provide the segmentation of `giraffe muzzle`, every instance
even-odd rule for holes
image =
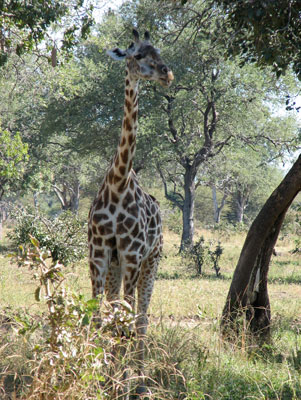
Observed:
[[[169,70],[166,77],[160,79],[160,82],[162,86],[166,87],[170,87],[171,84],[174,79],[173,71]]]

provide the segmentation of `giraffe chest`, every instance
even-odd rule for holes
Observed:
[[[143,253],[148,254],[159,239],[161,232],[161,222],[158,207],[151,196],[145,194],[139,186],[136,190],[130,190],[118,197],[114,191],[106,190],[99,194],[97,202],[95,201],[90,220],[94,236],[113,238],[116,243],[119,250],[125,250],[134,251],[139,248]]]

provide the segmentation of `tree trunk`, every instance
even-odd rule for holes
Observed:
[[[247,198],[248,197],[244,196],[244,193],[238,190],[236,195],[235,202],[235,206],[236,222],[238,223],[242,223],[243,221],[244,216],[244,212],[246,208],[247,204]]]
[[[223,312],[221,324],[223,334],[226,334],[230,330],[235,332],[235,324],[237,317],[245,313],[246,317],[249,321],[250,330],[257,333],[260,337],[264,338],[268,335],[271,315],[267,287],[267,279],[270,260],[273,250],[275,244],[286,213],[293,200],[301,189],[301,154],[298,159],[286,176],[269,198],[255,219],[248,233],[235,270]]]
[[[194,215],[195,193],[195,176],[193,173],[191,168],[187,168],[185,172],[184,179],[184,201],[182,213],[183,223],[183,227],[182,234],[180,251],[182,251],[185,247],[189,247],[193,242],[194,232]]]
[[[62,188],[61,190],[58,186],[54,185],[53,186],[54,191],[57,196],[62,208],[62,210],[66,211],[69,210],[77,214],[78,212],[79,205],[80,191],[80,185],[79,181],[76,181],[73,186],[73,187],[64,183]]]
[[[214,212],[214,223],[219,224],[222,210],[224,208],[227,197],[227,194],[224,193],[223,197],[221,201],[221,205],[219,207],[218,205],[216,189],[215,185],[212,185],[211,187],[213,204]]]

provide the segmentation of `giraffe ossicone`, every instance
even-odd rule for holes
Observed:
[[[91,207],[88,228],[90,271],[92,285],[93,297],[106,294],[107,300],[112,302],[119,299],[122,281],[125,299],[135,310],[135,289],[138,293],[137,312],[138,316],[136,325],[138,337],[145,335],[147,326],[147,312],[153,289],[154,282],[162,248],[162,229],[159,205],[155,198],[143,191],[139,184],[132,167],[133,158],[135,153],[138,111],[138,85],[140,79],[158,81],[163,87],[169,87],[174,78],[172,72],[161,59],[159,50],[151,45],[149,32],[145,33],[144,40],[140,40],[138,32],[133,30],[134,40],[126,51],[116,48],[106,52],[116,60],[126,60],[126,68],[124,111],[120,140],[112,163],[105,176],[101,187]],[[143,360],[143,339],[138,341],[140,360]]]

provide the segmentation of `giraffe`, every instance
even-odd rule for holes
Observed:
[[[162,231],[159,205],[154,197],[144,192],[140,186],[132,167],[133,159],[135,154],[138,110],[138,87],[140,79],[157,81],[164,87],[169,87],[174,78],[171,70],[163,63],[158,50],[151,45],[149,32],[145,32],[144,40],[140,40],[138,32],[133,29],[134,41],[126,50],[115,48],[107,52],[114,60],[126,60],[126,69],[124,111],[121,134],[118,147],[98,193],[90,209],[88,229],[90,276],[91,276],[93,297],[106,295],[108,301],[113,302],[119,299],[122,281],[125,299],[135,310],[135,294],[136,288],[138,293],[136,329],[138,337],[138,356],[142,366],[144,357],[144,350],[143,337],[146,333],[148,323],[147,312],[151,297],[158,264],[162,248]]]

